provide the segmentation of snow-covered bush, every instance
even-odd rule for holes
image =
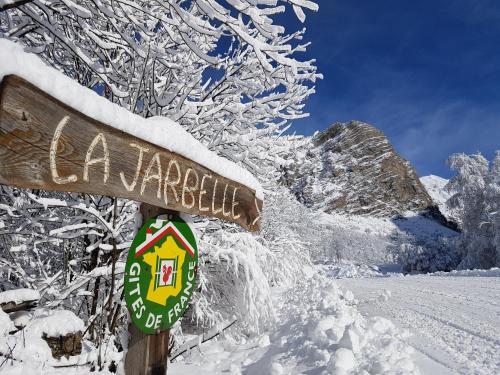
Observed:
[[[383,235],[369,231],[350,230],[345,228],[331,226],[328,232],[329,236],[324,246],[329,245],[330,259],[343,260],[359,263],[374,264],[386,263],[391,261],[390,254],[388,250],[388,239]]]
[[[270,246],[280,246],[291,240],[295,241],[297,249],[295,257],[301,264],[305,263],[297,257],[301,254],[314,262],[347,260],[371,263],[386,260],[387,250],[387,242],[385,237],[369,231],[368,227],[364,230],[349,229],[339,225],[332,216],[308,208],[298,201],[295,195],[282,186],[274,187],[274,192],[267,195],[264,210],[264,218],[262,234],[266,239],[270,240]],[[340,215],[341,221],[348,222],[351,217]],[[290,259],[290,253],[285,258]]]
[[[479,154],[472,155],[458,154],[451,156],[449,160],[450,167],[456,171],[457,175],[450,180],[448,187],[454,193],[447,203],[453,208],[458,209],[461,218],[463,234],[462,239],[460,269],[479,268],[490,268],[500,265],[500,152],[497,152],[496,156],[492,163]]]
[[[265,265],[265,271],[271,285],[293,285],[297,279],[301,278],[310,271],[310,244],[311,236],[315,224],[314,220],[315,216],[311,211],[299,203],[293,195],[286,189],[280,186],[276,186],[274,191],[267,191],[263,213],[263,219],[261,235],[270,253],[269,261]]]
[[[3,224],[0,230],[0,276],[2,280],[1,289],[24,287],[37,289],[41,293],[40,306],[52,309],[67,309],[72,311],[84,321],[86,337],[98,345],[106,345],[114,334],[126,329],[127,317],[125,307],[121,299],[123,287],[122,282],[123,264],[136,228],[137,203],[124,200],[70,193],[35,192],[0,186],[0,218]],[[96,364],[101,367],[103,359],[96,356]]]
[[[440,271],[450,271],[456,268],[460,261],[460,257],[457,248],[457,240],[452,238],[443,237],[437,238],[434,244],[424,244],[416,242],[410,239],[404,242],[395,244],[393,250],[395,254],[395,258],[403,267],[403,272],[410,273],[416,272],[421,273],[430,273]]]
[[[368,264],[377,264],[389,262],[392,260],[389,249],[391,240],[383,231],[380,233],[375,230],[370,229],[370,226],[379,223],[380,219],[364,218],[359,216],[337,215],[330,215],[318,214],[315,219],[309,226],[311,246],[311,258],[313,262],[320,263],[329,263],[343,261]],[[358,220],[363,220],[368,222],[358,224]],[[387,226],[394,227],[389,222]]]
[[[291,286],[299,279],[311,274],[311,267],[309,249],[303,236],[308,230],[308,226],[303,223],[312,214],[303,206],[284,188],[276,187],[276,191],[267,193],[263,213],[262,231],[259,235],[244,233],[233,226],[225,226],[224,230],[216,230],[204,228],[205,233],[201,235],[200,248],[202,248],[200,274],[200,291],[194,298],[193,318],[206,327],[235,318],[239,321],[237,327],[247,333],[254,333],[261,330],[274,320],[274,308],[270,298],[271,286]]]
[[[263,270],[263,265],[269,261],[270,251],[260,242],[258,237],[247,233],[237,232],[218,231],[212,234],[204,236],[200,242],[200,247],[203,252],[201,259],[200,292],[194,296],[194,318],[198,320],[202,327],[209,327],[217,323],[233,319],[238,319],[238,328],[247,334],[255,333],[261,330],[274,320],[274,311],[270,297],[270,287],[267,276]]]

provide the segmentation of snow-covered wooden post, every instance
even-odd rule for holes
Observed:
[[[15,75],[0,77],[0,183],[17,187],[68,192],[77,192],[125,198],[143,202],[141,211],[146,219],[157,215],[166,210],[214,217],[238,224],[250,231],[259,231],[262,202],[254,184],[246,183],[253,180],[233,164],[216,156],[203,147],[188,134],[175,127],[160,129],[161,124],[155,124],[125,111],[59,73],[45,68],[39,83],[36,75],[30,75],[32,82]],[[126,358],[126,374],[155,374],[166,373],[169,332],[160,332],[150,336],[139,334],[132,329],[131,345],[136,349]],[[54,89],[50,94],[38,87],[53,82],[64,88],[63,92]],[[104,118],[115,122],[109,125],[98,120]],[[135,125],[123,128],[120,120]],[[64,101],[66,97],[73,98],[70,105]],[[98,109],[98,117],[89,108]],[[150,133],[156,134],[159,139],[153,139]],[[112,116],[106,114],[106,110],[113,112]],[[98,102],[98,106],[85,104]],[[168,145],[161,141],[167,139]]]

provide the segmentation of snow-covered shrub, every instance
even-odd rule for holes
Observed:
[[[403,266],[403,271],[408,273],[419,272],[425,273],[441,271],[450,271],[456,268],[460,261],[460,257],[457,248],[457,240],[449,238],[437,238],[435,244],[430,245],[418,244],[411,240],[401,243],[395,245],[396,257],[397,261]]]
[[[388,250],[388,239],[383,235],[369,231],[350,230],[338,227],[333,227],[330,231],[330,236],[331,250],[334,254],[336,259],[340,259],[359,263],[374,264],[386,263],[391,261],[390,254]]]
[[[381,253],[386,254],[385,248],[386,244],[385,240],[380,239],[380,245],[376,235],[348,229],[335,225],[330,216],[308,208],[298,201],[295,195],[282,186],[278,186],[266,196],[266,203],[264,207],[264,217],[262,233],[263,237],[270,241],[270,246],[281,246],[289,242],[293,242],[294,246],[284,246],[285,249],[289,249],[284,259],[297,260],[296,264],[304,265],[304,260],[309,259],[313,262],[332,261],[339,261],[340,259],[359,260],[370,262]],[[375,247],[384,245],[384,251],[378,251]],[[343,216],[341,220],[349,220],[348,216]],[[300,271],[294,271],[293,274],[301,275]],[[290,253],[295,249],[295,254]],[[294,265],[284,265],[290,267]]]
[[[263,265],[269,261],[270,251],[263,245],[258,236],[240,232],[218,231],[202,238],[199,245],[203,252],[201,259],[199,292],[194,297],[194,317],[204,326],[209,326],[235,318],[238,322],[238,328],[247,333],[254,333],[259,331],[274,320],[274,311],[270,297],[270,287],[267,276],[263,271]]]
[[[449,164],[458,174],[449,181],[448,188],[454,192],[448,202],[451,207],[459,210],[461,218],[463,232],[461,249],[462,253],[459,268],[463,269],[478,268],[490,268],[500,265],[500,152],[497,152],[495,159],[491,164],[480,154],[471,155],[457,154],[450,157]]]
[[[126,311],[121,299],[123,264],[136,228],[137,204],[131,201],[79,194],[67,194],[0,187],[0,216],[3,226],[0,236],[0,275],[3,288],[22,287],[35,288],[41,293],[40,306],[51,309],[66,309],[72,311],[82,319],[85,325],[86,337],[98,344],[106,344],[113,335],[126,328]],[[101,367],[103,358],[96,357],[96,363]]]
[[[263,212],[263,218],[261,235],[265,244],[270,251],[268,261],[263,265],[266,274],[271,285],[292,285],[298,279],[309,273],[311,264],[310,255],[311,250],[310,241],[314,234],[312,233],[316,224],[314,220],[315,216],[311,211],[298,202],[294,196],[286,189],[280,186],[276,186],[274,191],[267,191]]]
[[[262,230],[260,234],[243,233],[232,226],[224,226],[224,230],[205,230],[201,237],[200,292],[194,296],[194,317],[204,326],[209,326],[236,318],[238,322],[237,327],[247,333],[253,333],[261,330],[274,320],[275,311],[270,296],[272,286],[291,286],[299,279],[310,274],[311,265],[308,247],[304,238],[308,229],[304,222],[311,213],[303,206],[284,188],[277,187],[275,192],[268,192],[264,203]]]
[[[390,250],[388,252],[390,240],[385,234],[369,229],[370,224],[360,226],[356,223],[357,219],[364,219],[361,217],[342,215],[334,216],[328,215],[335,220],[325,220],[320,217],[317,218],[314,227],[315,236],[312,240],[311,258],[313,262],[326,263],[345,261],[368,264],[378,264],[392,261]],[[352,219],[352,225],[344,225],[350,223]],[[341,220],[344,224],[338,225]]]

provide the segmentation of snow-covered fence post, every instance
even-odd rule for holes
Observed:
[[[62,78],[50,70],[44,70],[42,79],[31,83],[18,76],[0,76],[0,184],[32,189],[85,193],[124,198],[142,202],[141,211],[145,220],[164,212],[181,212],[218,218],[235,223],[250,231],[260,231],[260,216],[262,205],[258,182],[249,174],[232,163],[213,154],[180,128],[148,121],[121,108],[70,80],[58,83],[55,87],[64,87],[64,92],[53,91],[49,94],[38,87]],[[165,374],[168,354],[169,330],[146,336],[133,325],[125,366],[126,374]],[[114,235],[115,226],[101,219],[101,224]],[[63,101],[67,96],[79,99],[71,101],[72,107]],[[84,210],[92,210],[81,203],[78,208]],[[155,134],[157,138],[152,138],[150,133]],[[130,125],[123,128],[123,122]],[[92,113],[93,108],[100,114]],[[177,141],[180,146],[170,141]]]

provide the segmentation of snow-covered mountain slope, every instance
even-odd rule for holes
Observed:
[[[458,233],[433,219],[413,212],[408,212],[396,218],[380,218],[363,215],[348,215],[341,213],[321,213],[317,219],[317,225],[329,234],[329,238],[323,238],[322,250],[315,249],[310,251],[313,261],[333,261],[344,260],[360,264],[373,265],[400,261],[411,266],[405,270],[410,271],[435,271],[449,269],[449,265],[453,262],[452,256],[453,244],[458,237]],[[424,264],[426,260],[428,264]]]
[[[353,121],[346,124],[337,123],[325,131],[309,139],[309,143],[304,144],[304,157],[299,160],[295,166],[287,170],[286,181],[299,200],[309,207],[327,212],[342,212],[352,214],[363,214],[380,217],[397,215],[409,211],[420,211],[432,205],[432,200],[419,180],[417,175],[410,163],[399,156],[382,132],[369,124]]]
[[[450,198],[451,194],[444,189],[449,180],[443,178],[435,175],[429,175],[420,178],[421,183],[422,183],[431,197],[434,202],[440,206],[444,205],[449,198]]]
[[[359,304],[360,311],[367,317],[377,315],[390,319],[400,328],[407,328],[414,334],[405,341],[417,351],[416,359],[422,373],[430,375],[465,374],[489,375],[500,374],[500,309],[497,301],[500,294],[500,279],[498,270],[482,272],[491,277],[476,277],[455,273],[435,275],[418,275],[412,276],[364,278],[337,280],[340,285],[352,291]]]
[[[430,175],[419,178],[420,180],[431,197],[434,203],[438,206],[440,211],[447,219],[457,223],[459,223],[459,216],[456,210],[451,209],[447,206],[446,202],[451,196],[453,194],[446,190],[445,187],[449,180],[443,178],[435,175]]]

